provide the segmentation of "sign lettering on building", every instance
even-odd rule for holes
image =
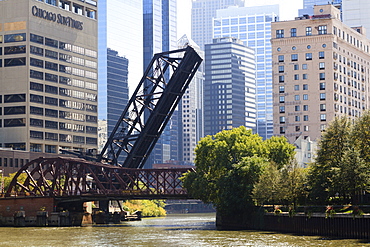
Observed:
[[[80,30],[84,29],[83,28],[83,22],[78,21],[70,17],[67,17],[60,14],[56,14],[37,7],[38,6],[33,6],[31,12],[32,10],[32,15],[40,18],[54,22],[73,28]]]

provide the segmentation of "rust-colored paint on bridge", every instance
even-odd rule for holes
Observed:
[[[69,202],[103,200],[144,199],[185,199],[190,198],[179,179],[183,174],[194,169],[183,168],[169,169],[132,169],[109,165],[98,162],[93,162],[78,158],[43,158],[41,157],[31,161],[21,168],[16,174],[4,196],[7,198],[18,198],[49,197],[54,199],[59,202]],[[21,174],[26,174],[26,180],[20,181]]]

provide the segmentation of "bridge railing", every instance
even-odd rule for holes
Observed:
[[[182,183],[180,179],[184,173],[193,170],[187,168],[165,169],[131,169],[108,165],[96,162],[92,162],[77,158],[39,158],[28,163],[19,170],[12,181],[4,197],[26,196],[31,197],[92,197],[96,196],[119,197],[175,198],[180,197],[184,198],[188,197],[187,191],[182,187]],[[25,179],[22,174],[27,174]]]

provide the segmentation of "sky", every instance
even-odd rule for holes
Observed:
[[[280,4],[280,21],[287,20],[292,20],[298,16],[298,9],[302,8],[303,4],[303,0],[258,0],[258,5],[252,0],[245,0],[247,7],[252,6],[257,6],[273,4]],[[191,4],[192,0],[177,0],[177,6],[178,10],[177,13],[177,32],[178,38],[182,37],[185,33],[189,37],[191,37]]]

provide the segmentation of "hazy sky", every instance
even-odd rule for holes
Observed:
[[[303,4],[303,0],[258,0],[258,4],[251,0],[246,0],[246,6],[258,6],[272,4],[280,4],[280,20],[291,20],[298,16],[298,9],[302,8]],[[186,34],[191,38],[191,4],[192,0],[177,0],[178,11],[177,15],[178,27],[177,34],[179,38]]]

